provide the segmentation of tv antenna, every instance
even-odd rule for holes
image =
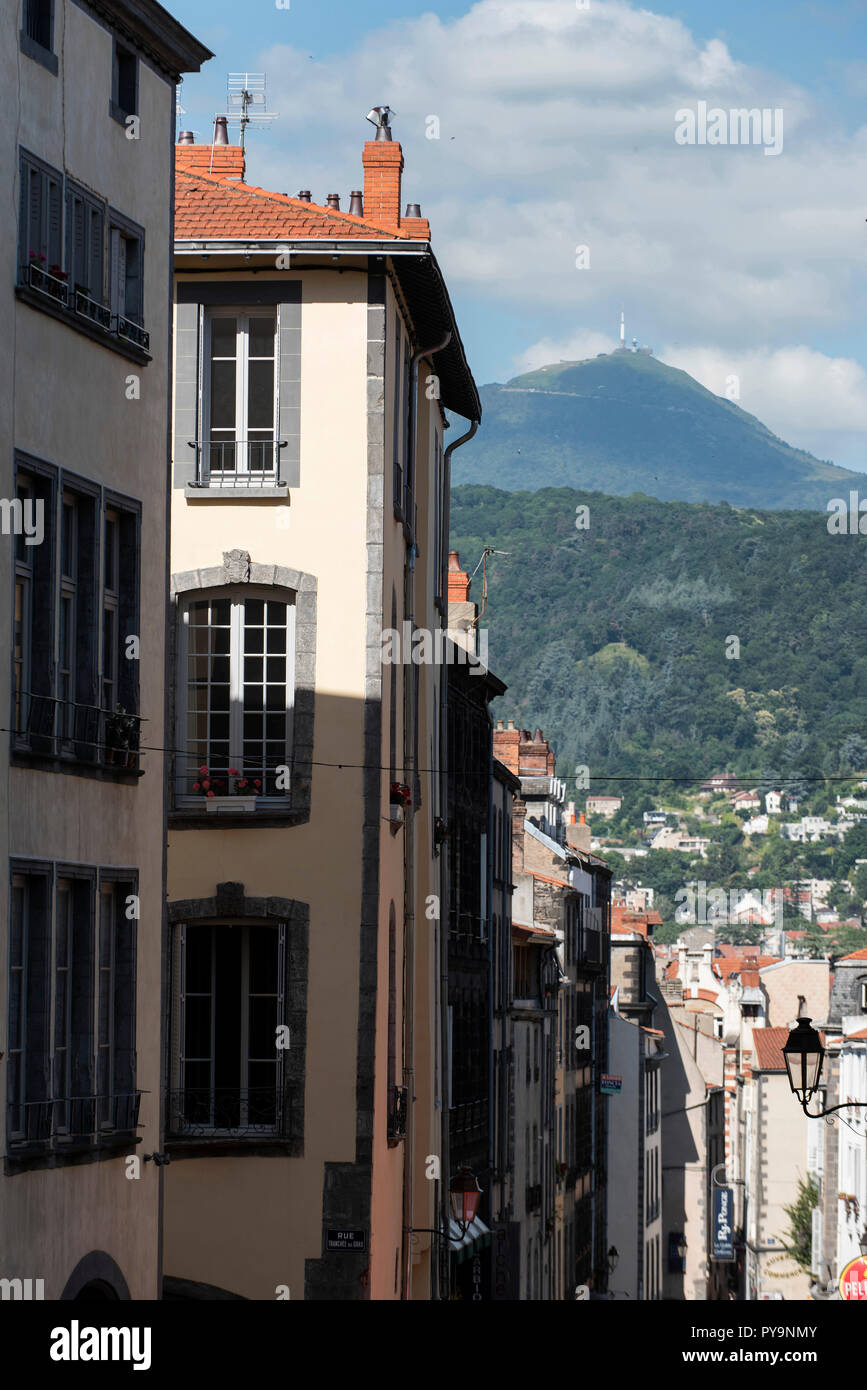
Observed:
[[[245,133],[248,125],[258,130],[265,127],[280,114],[268,111],[266,97],[266,75],[262,73],[229,73],[227,79],[227,110],[223,113],[217,113],[216,119],[223,119],[239,125],[239,141],[241,148],[245,148]]]

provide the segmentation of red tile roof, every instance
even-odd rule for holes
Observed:
[[[727,980],[733,974],[738,974],[742,976],[744,971],[754,971],[768,965],[778,962],[781,958],[770,956],[755,956],[751,955],[747,957],[725,957],[714,962],[714,970],[723,980]]]
[[[753,1040],[756,1057],[755,1068],[764,1071],[786,1071],[782,1050],[789,1036],[789,1031],[786,1027],[753,1028]]]
[[[789,1036],[789,1029],[785,1027],[753,1028],[752,1035],[756,1058],[753,1068],[764,1071],[786,1071],[783,1048]],[[819,1034],[824,1047],[825,1039],[824,1034],[820,1029]]]
[[[842,959],[842,961],[862,960],[867,961],[867,948],[863,948],[839,959],[837,963],[838,965]]]
[[[400,227],[356,216],[229,179],[229,175],[187,171],[182,162],[176,166],[175,214],[175,239],[180,240],[237,240],[241,239],[292,240],[328,239],[333,240],[430,240],[429,225],[425,219],[403,219]],[[179,150],[198,148],[180,145]]]
[[[848,1040],[867,1040],[867,1029],[861,1029],[861,1030],[850,1032],[845,1035]]]

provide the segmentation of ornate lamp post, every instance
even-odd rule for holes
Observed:
[[[810,1118],[819,1118],[843,1109],[867,1106],[867,1101],[849,1101],[811,1113],[807,1108],[809,1102],[818,1089],[825,1052],[819,1034],[812,1028],[810,1017],[802,1017],[797,1020],[797,1026],[790,1031],[783,1053],[791,1089],[798,1098],[804,1112]]]

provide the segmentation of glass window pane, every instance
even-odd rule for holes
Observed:
[[[277,993],[278,931],[275,927],[264,927],[251,927],[249,931],[249,951],[250,959],[249,968],[250,994]]]
[[[185,1001],[185,1055],[189,1058],[210,1058],[211,1044],[211,999],[209,995],[188,994]]]
[[[276,1045],[277,999],[272,995],[267,997],[259,996],[251,997],[249,1001],[249,1059],[271,1060]]]
[[[187,927],[186,932],[185,958],[186,968],[186,990],[192,993],[209,993],[211,988],[211,927]]]
[[[262,624],[264,621],[264,601],[256,599],[248,599],[245,605],[245,615],[244,617],[245,625],[249,626],[257,624]]]
[[[236,396],[235,391],[236,367],[234,361],[213,361],[211,365],[210,424],[212,429],[225,430],[234,430],[236,422]]]
[[[275,357],[275,320],[270,317],[250,318],[249,327],[249,358]]]
[[[235,317],[212,317],[211,322],[211,352],[212,358],[235,358],[237,350],[237,323]]]
[[[271,430],[274,422],[274,361],[250,361],[248,368],[248,427],[253,430]]]

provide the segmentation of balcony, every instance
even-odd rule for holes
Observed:
[[[111,315],[109,307],[91,296],[87,290],[76,285],[74,291],[73,309],[76,314],[105,331],[109,331],[111,326]]]
[[[115,321],[115,330],[118,336],[144,351],[149,351],[149,334],[137,323],[123,316],[118,314]]]
[[[16,694],[16,727],[13,733],[15,753],[56,760],[60,763],[81,764],[110,768],[118,772],[139,772],[139,745],[142,720],[140,716],[125,712],[119,705],[114,712],[90,705],[33,692],[21,691]]]
[[[394,1085],[391,1089],[387,1136],[390,1143],[396,1143],[405,1138],[406,1134],[408,1098],[408,1088],[404,1086]]]
[[[209,1088],[185,1088],[168,1092],[167,1133],[176,1138],[190,1138],[209,1140],[232,1138],[278,1137],[281,1132],[281,1098],[276,1086],[248,1088],[229,1087]]]
[[[66,273],[57,265],[45,265],[37,258],[19,267],[19,276],[15,291],[18,298],[64,323],[97,342],[140,364],[150,362],[149,334],[139,325],[121,315],[113,315],[109,306],[92,297],[85,286],[70,287]]]
[[[7,1104],[8,1153],[10,1158],[32,1153],[57,1153],[83,1150],[108,1142],[133,1143],[138,1125],[142,1092],[136,1092],[76,1097],[58,1097],[19,1104]]]
[[[42,267],[38,261],[32,260],[22,268],[22,280],[36,293],[43,296],[57,304],[67,307],[69,290],[65,275],[57,265],[47,269]]]
[[[258,497],[285,495],[288,491],[288,484],[279,477],[279,452],[289,441],[276,442],[270,439],[220,440],[211,438],[202,442],[188,441],[188,446],[196,451],[196,479],[188,485],[187,495],[192,496],[205,491],[233,497],[251,495]]]

